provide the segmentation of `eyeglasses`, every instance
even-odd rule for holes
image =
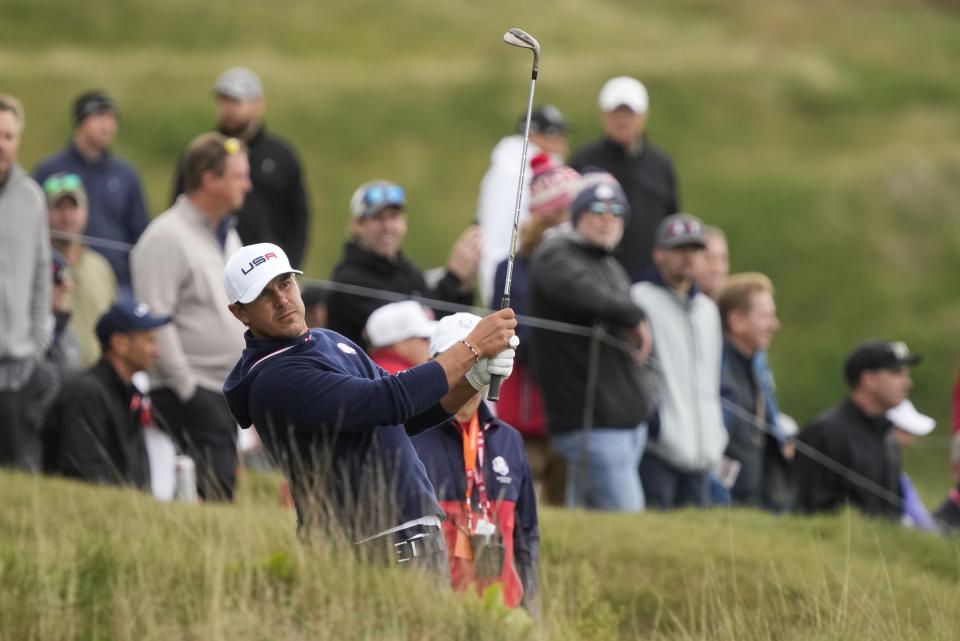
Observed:
[[[385,202],[390,204],[403,205],[405,202],[405,190],[401,187],[397,185],[375,185],[367,190],[363,198],[363,202],[370,207],[379,205]]]
[[[51,176],[44,181],[43,188],[46,194],[53,195],[62,192],[75,192],[82,187],[82,181],[78,175],[70,173],[58,174]]]
[[[241,152],[242,149],[240,141],[234,137],[229,137],[224,140],[223,144],[224,148],[228,155],[233,155]]]
[[[588,206],[586,211],[599,215],[609,213],[616,217],[623,217],[626,213],[626,207],[620,203],[597,201],[595,201]]]

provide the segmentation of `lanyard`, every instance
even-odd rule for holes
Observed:
[[[478,414],[474,413],[469,424],[466,428],[460,423],[459,426],[463,442],[464,465],[466,480],[465,505],[468,521],[468,528],[472,528],[472,519],[473,515],[472,498],[474,486],[476,486],[479,496],[479,507],[483,518],[489,521],[489,515],[490,505],[483,475],[483,465],[485,446],[483,430],[480,429]]]

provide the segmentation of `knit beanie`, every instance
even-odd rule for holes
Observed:
[[[530,213],[535,216],[544,213],[568,208],[570,204],[580,189],[580,174],[568,166],[562,165],[556,165],[549,154],[543,152],[531,158],[531,166],[533,170],[533,177],[530,188]]]

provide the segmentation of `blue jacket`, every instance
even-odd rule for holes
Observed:
[[[495,419],[485,403],[481,403],[478,412],[484,435],[485,447],[483,474],[492,508],[492,515],[504,539],[504,564],[500,579],[503,586],[505,603],[512,608],[522,603],[529,608],[536,603],[539,544],[538,518],[532,476],[521,435],[514,427]],[[413,443],[448,518],[443,524],[454,586],[460,588],[473,581],[471,571],[454,553],[457,527],[466,528],[465,505],[466,480],[462,436],[454,418],[440,426],[414,436]],[[475,508],[478,501],[478,491],[473,492]],[[478,588],[486,587],[478,582]]]
[[[246,332],[246,348],[223,387],[232,414],[244,429],[254,423],[266,448],[288,476],[301,526],[328,525],[345,532],[354,541],[426,515],[443,516],[424,468],[407,434],[436,425],[450,417],[438,403],[449,390],[441,364],[432,361],[392,376],[374,363],[356,344],[330,330],[314,329],[295,339],[260,340]]]
[[[34,171],[33,178],[42,185],[45,179],[54,174],[64,172],[77,174],[81,179],[88,198],[89,220],[85,234],[93,237],[135,244],[148,223],[147,209],[139,177],[133,167],[119,157],[108,152],[93,162],[89,162],[71,143],[66,149],[42,161]],[[109,249],[94,245],[89,246],[107,259],[116,274],[121,292],[130,292],[131,284],[128,251]]]

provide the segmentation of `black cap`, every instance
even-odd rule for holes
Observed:
[[[564,135],[567,131],[567,126],[563,115],[557,107],[548,104],[536,108],[531,112],[530,129],[530,133],[549,135]],[[520,119],[518,126],[518,132],[522,134],[525,126],[525,116]]]
[[[655,246],[668,249],[685,246],[706,247],[705,227],[702,221],[695,216],[685,213],[677,213],[666,217],[659,224],[655,234]]]
[[[883,369],[894,370],[918,364],[922,359],[922,355],[912,354],[905,343],[901,341],[871,340],[862,343],[855,348],[848,356],[844,366],[844,373],[848,383],[851,387],[856,385],[864,371]]]
[[[122,300],[115,303],[99,318],[95,330],[100,344],[105,346],[114,333],[126,333],[134,331],[144,331],[157,328],[171,321],[170,316],[156,316],[151,314],[149,307],[145,304],[127,300]]]
[[[113,100],[105,91],[99,90],[92,90],[81,95],[74,100],[72,111],[74,126],[78,125],[88,117],[102,112],[109,111],[115,113],[117,112],[116,106]]]

